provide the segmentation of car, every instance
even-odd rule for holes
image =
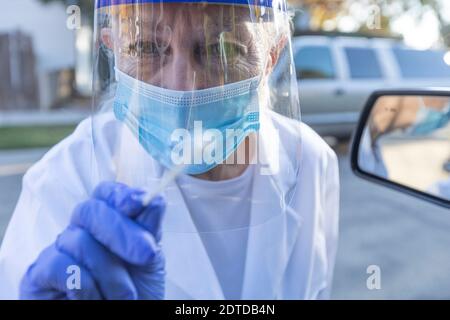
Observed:
[[[294,37],[292,41],[292,47],[298,83],[298,89],[302,114],[302,121],[309,125],[323,136],[333,136],[337,138],[348,138],[356,126],[359,115],[371,93],[377,90],[399,88],[419,89],[426,87],[450,87],[450,54],[443,50],[416,50],[405,45],[401,40],[394,38],[370,38],[364,37],[304,35]],[[271,81],[276,81],[281,72],[275,68]],[[282,108],[282,101],[276,102],[274,108]],[[287,59],[285,55],[279,59]]]

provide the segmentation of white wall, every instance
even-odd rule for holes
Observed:
[[[38,69],[48,71],[69,67],[73,67],[75,63],[75,32],[66,28],[67,13],[65,12],[66,8],[61,4],[55,3],[44,5],[36,0],[2,0],[0,12],[0,32],[5,32],[19,29],[31,35],[33,39],[34,49],[38,60]]]

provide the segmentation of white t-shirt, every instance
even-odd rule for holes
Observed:
[[[250,218],[250,211],[254,166],[250,165],[240,176],[232,179],[220,181],[210,181],[198,179],[187,175],[180,176],[177,180],[188,209],[197,228],[222,288],[225,299],[240,299],[241,295],[247,247],[248,229]]]

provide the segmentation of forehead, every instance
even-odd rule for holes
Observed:
[[[154,28],[158,25],[174,25],[179,24],[185,27],[193,26],[202,27],[212,27],[229,28],[253,22],[255,20],[250,9],[246,6],[209,4],[181,3],[147,3],[138,5],[123,5],[118,8],[114,8],[115,21],[119,22],[121,25],[130,23],[143,25],[150,28]]]

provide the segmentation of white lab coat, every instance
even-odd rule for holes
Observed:
[[[262,163],[277,167],[274,176],[257,175],[254,182],[252,211],[269,213],[280,208],[279,194],[291,194],[290,209],[279,221],[250,229],[245,267],[242,297],[248,299],[265,298],[260,294],[272,289],[277,299],[320,299],[329,298],[338,238],[339,188],[337,159],[334,153],[319,136],[307,126],[270,112],[262,116],[261,134],[265,157]],[[76,204],[87,199],[94,188],[102,180],[116,178],[122,174],[117,173],[111,153],[118,123],[113,117],[105,117],[93,126],[91,118],[83,121],[72,135],[57,145],[25,174],[21,194],[0,249],[0,299],[17,299],[20,281],[27,268],[44,248],[53,242],[57,236],[68,224],[72,211]],[[183,233],[163,234],[163,248],[165,253],[167,273],[166,293],[167,299],[223,299],[223,294],[207,254],[198,235],[190,233],[190,241],[183,241]],[[180,225],[184,230],[195,229],[179,189],[175,183],[168,187],[165,194],[168,204],[165,220],[172,225]],[[279,153],[267,141],[278,131],[282,145]],[[158,168],[154,163],[150,163],[149,168]],[[272,178],[278,182],[276,190]],[[127,178],[122,176],[121,181],[127,182]],[[274,157],[276,151],[281,158]],[[154,169],[151,174],[159,174]]]

